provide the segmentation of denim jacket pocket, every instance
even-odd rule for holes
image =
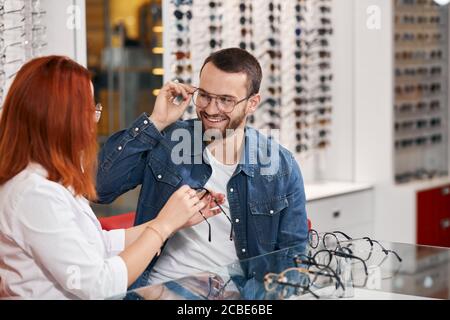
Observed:
[[[284,209],[288,207],[289,203],[286,197],[280,197],[282,198],[272,199],[268,201],[255,202],[249,204],[249,208],[251,213],[251,217],[250,218],[256,231],[258,240],[262,245],[269,245],[271,246],[275,244],[277,240],[280,214]]]
[[[156,181],[157,182],[161,182],[169,185],[176,188],[180,183],[182,181],[182,177],[176,173],[175,173],[173,169],[169,167],[160,160],[154,157],[150,157],[148,165],[150,167]]]
[[[168,200],[172,194],[176,191],[183,180],[181,176],[176,173],[174,169],[155,157],[150,157],[148,164],[151,173],[149,178],[151,182],[142,186],[141,193],[147,194],[143,201],[144,205],[151,206],[160,210]]]
[[[288,207],[288,201],[286,197],[281,197],[281,198],[268,201],[264,201],[253,203],[250,204],[250,210],[253,215],[273,216],[279,213],[284,209]]]

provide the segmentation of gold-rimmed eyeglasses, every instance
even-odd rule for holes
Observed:
[[[195,106],[201,109],[207,108],[214,98],[216,107],[222,112],[227,113],[231,113],[237,105],[249,99],[254,95],[252,94],[238,101],[235,97],[223,95],[217,95],[211,94],[207,92],[200,88],[196,88],[192,95],[192,100]]]

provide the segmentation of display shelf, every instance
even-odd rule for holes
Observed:
[[[306,183],[305,185],[306,201],[313,201],[347,194],[352,193],[368,190],[374,187],[369,183],[354,183],[350,182],[330,181],[321,181],[323,182],[310,183]]]
[[[393,5],[394,23],[394,60],[395,76],[394,85],[395,89],[394,112],[394,174],[396,183],[406,183],[418,180],[425,180],[440,176],[448,176],[448,68],[448,9],[432,0],[427,0],[419,3],[400,0],[396,0]]]

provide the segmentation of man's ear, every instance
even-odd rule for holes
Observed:
[[[258,106],[259,106],[261,99],[261,97],[259,93],[249,98],[249,99],[247,103],[247,114],[252,114],[256,111]]]

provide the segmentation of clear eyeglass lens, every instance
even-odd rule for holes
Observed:
[[[216,96],[212,96],[200,90],[198,90],[194,93],[193,97],[193,101],[196,106],[200,108],[206,108],[211,102],[214,99],[217,107],[222,111],[228,112],[233,109],[235,103],[234,99],[228,98],[230,97]]]
[[[310,232],[309,235],[309,243],[312,248],[317,248],[319,242],[319,238],[317,233],[315,232]]]
[[[324,241],[325,247],[329,250],[334,250],[336,249],[338,245],[338,241],[337,237],[332,234],[328,234],[324,237]]]

